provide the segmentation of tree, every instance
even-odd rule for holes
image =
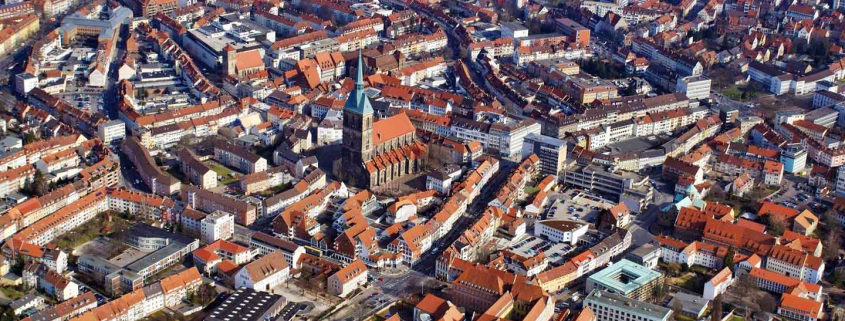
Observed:
[[[773,312],[777,306],[777,302],[775,300],[771,295],[767,294],[762,296],[757,300],[757,303],[762,311],[769,312]]]
[[[30,187],[31,187],[30,192],[35,195],[40,197],[47,193],[48,189],[48,183],[45,177],[41,171],[36,171],[34,175],[33,181]]]
[[[32,143],[38,140],[38,137],[31,131],[27,131],[24,137],[23,143],[24,145]]]
[[[732,270],[733,270],[734,261],[735,251],[732,246],[730,247],[723,260],[724,266]]]
[[[711,316],[710,320],[713,321],[720,321],[722,318],[722,295],[720,294],[714,298],[712,311],[711,312]]]
[[[786,224],[783,217],[770,214],[767,214],[762,217],[762,221],[767,227],[769,234],[776,236],[781,236],[786,228]]]
[[[663,280],[658,283],[657,284],[652,290],[652,301],[653,303],[657,303],[662,302],[663,299],[667,293],[668,286],[667,285],[667,278],[663,278]]]
[[[677,276],[679,275],[681,270],[681,266],[679,264],[675,263],[672,263],[667,266],[667,269],[671,276]]]
[[[737,278],[736,285],[731,288],[737,296],[743,298],[748,296],[751,292],[757,288],[757,285],[748,273],[744,273]]]
[[[237,138],[238,137],[238,133],[233,129],[229,127],[223,127],[218,130],[218,134],[224,137],[229,140],[233,140]]]
[[[673,316],[675,320],[681,320],[680,316],[682,315],[683,309],[682,302],[681,304],[680,300],[674,299],[672,302],[672,304]]]
[[[824,223],[822,231],[824,232],[821,238],[824,240],[823,257],[826,260],[834,260],[838,258],[841,247],[841,243],[840,243],[842,232],[842,228],[836,217],[836,209],[827,210],[822,217]]]
[[[827,232],[824,240],[823,255],[824,260],[834,260],[838,258],[841,247],[840,240],[840,231],[836,230],[832,230]]]
[[[835,270],[834,274],[833,285],[836,287],[841,287],[845,286],[845,273],[841,270]]]

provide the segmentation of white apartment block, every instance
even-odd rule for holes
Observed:
[[[235,227],[234,217],[232,214],[219,211],[213,213],[208,215],[200,222],[201,227],[200,231],[201,241],[205,243],[211,243],[217,240],[226,240],[231,238],[234,234],[234,225]]]

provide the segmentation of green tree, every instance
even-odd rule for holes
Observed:
[[[724,258],[723,263],[724,261],[724,266],[732,270],[733,270],[734,261],[735,251],[732,246],[730,247]]]
[[[38,140],[38,137],[31,131],[27,131],[24,137],[23,143],[24,145],[32,143]]]

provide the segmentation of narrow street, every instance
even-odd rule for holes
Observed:
[[[458,219],[453,228],[448,234],[434,244],[438,251],[429,251],[424,253],[419,263],[413,267],[414,270],[429,276],[434,276],[436,265],[436,260],[448,246],[452,244],[463,234],[465,230],[472,226],[474,222],[487,207],[487,205],[495,195],[495,193],[505,182],[509,173],[516,164],[505,161],[500,161],[500,166],[499,170],[487,183],[473,202],[469,205],[465,214]]]

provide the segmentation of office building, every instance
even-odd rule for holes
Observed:
[[[607,169],[595,164],[583,165],[578,164],[573,161],[565,166],[563,182],[574,187],[588,190],[603,195],[609,196],[613,201],[624,202],[630,211],[634,213],[638,213],[648,205],[653,198],[653,188],[648,182],[648,177],[634,173],[620,170],[611,167]]]
[[[683,93],[690,99],[694,100],[697,99],[706,99],[710,97],[711,79],[702,75],[697,76],[679,77],[676,84],[676,92]]]
[[[562,140],[537,133],[529,133],[525,138],[523,144],[523,158],[528,156],[533,153],[539,157],[540,161],[540,170],[543,175],[553,175],[559,178],[563,170],[566,158],[567,150],[566,142]]]
[[[612,321],[627,320],[650,321],[667,321],[672,320],[672,310],[664,307],[632,299],[622,295],[599,290],[593,290],[584,300],[584,305],[594,312],[597,321]]]
[[[586,291],[591,291],[595,289],[617,294],[623,295],[631,299],[645,301],[651,298],[654,292],[654,288],[662,284],[663,274],[633,262],[626,259],[622,259],[608,267],[590,276],[587,280]]]
[[[98,134],[103,143],[108,144],[118,141],[122,140],[126,136],[125,127],[125,123],[120,120],[111,120],[98,125]]]
[[[588,224],[576,221],[560,220],[544,220],[536,222],[534,229],[534,234],[545,238],[552,243],[567,243],[575,245],[578,244],[579,240],[588,230]]]

